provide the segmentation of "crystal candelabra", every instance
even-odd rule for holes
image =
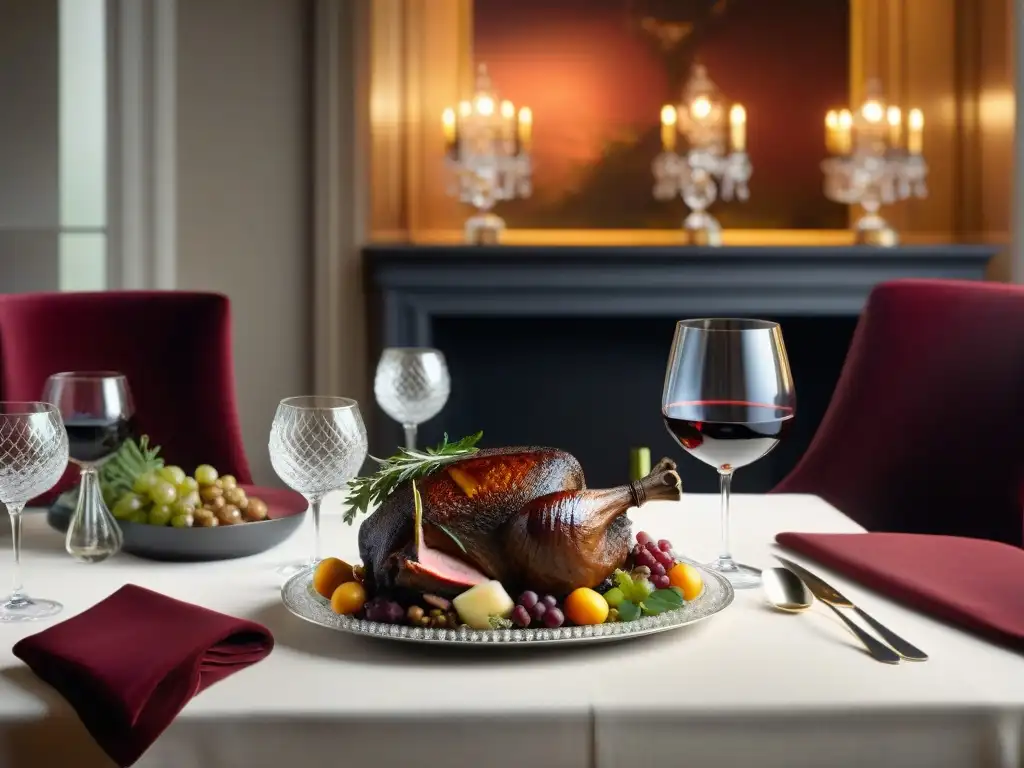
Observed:
[[[859,204],[865,212],[854,226],[857,243],[866,245],[891,246],[898,244],[900,237],[879,213],[881,206],[912,197],[923,198],[927,196],[926,180],[928,168],[922,154],[924,117],[920,109],[911,109],[907,116],[905,131],[900,107],[885,104],[878,82],[873,81],[868,84],[866,100],[858,110],[852,112],[846,109],[828,112],[826,119],[826,147],[831,156],[822,163],[825,195],[831,200],[848,205]]]
[[[461,102],[457,108],[446,108],[441,116],[446,146],[446,166],[453,173],[448,193],[473,206],[477,211],[465,224],[466,242],[477,244],[496,244],[505,226],[504,221],[492,211],[497,202],[531,195],[530,147],[532,135],[532,111],[525,106],[517,110],[511,101],[499,99],[487,71],[486,65],[481,64],[477,73],[475,94],[470,100]]]
[[[680,104],[663,106],[661,114],[661,131],[662,151],[654,161],[652,168],[655,177],[654,196],[660,200],[670,200],[680,195],[690,211],[682,224],[692,244],[721,245],[721,225],[707,210],[719,195],[724,200],[738,199],[743,202],[749,198],[748,182],[752,173],[752,166],[746,151],[746,112],[742,105],[735,103],[727,113],[724,101],[702,65],[694,67]],[[685,137],[687,145],[685,153],[675,151],[678,135]]]

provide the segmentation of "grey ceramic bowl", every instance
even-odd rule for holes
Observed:
[[[222,560],[250,556],[267,550],[286,540],[297,531],[305,518],[307,503],[301,495],[289,490],[243,485],[247,495],[263,500],[268,505],[268,520],[209,528],[177,528],[119,521],[124,536],[123,551],[147,559],[164,561],[187,562]],[[66,531],[74,510],[55,503],[47,512],[48,524],[62,533]]]

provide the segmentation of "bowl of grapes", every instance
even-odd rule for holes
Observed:
[[[212,465],[200,465],[189,475],[183,468],[165,463],[159,454],[159,447],[150,446],[147,436],[138,439],[126,438],[118,451],[98,469],[99,490],[123,533],[123,551],[147,559],[167,561],[205,561],[231,559],[260,553],[286,540],[301,527],[308,504],[300,494],[287,490],[239,484],[233,476],[220,474]],[[79,486],[60,496],[47,512],[48,523],[57,531],[66,532],[78,500]]]

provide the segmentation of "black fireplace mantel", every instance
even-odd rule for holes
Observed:
[[[567,247],[379,245],[365,248],[364,260],[369,292],[373,297],[378,346],[430,345],[432,318],[450,316],[505,317],[614,316],[672,316],[685,306],[688,312],[713,315],[849,316],[859,314],[870,290],[879,282],[908,277],[981,280],[998,247],[982,245],[939,245],[874,248],[854,246],[826,247]]]
[[[370,299],[371,372],[383,346],[437,346],[448,357],[453,396],[440,415],[422,427],[421,445],[436,444],[445,431],[458,436],[483,429],[489,445],[548,444],[571,450],[583,464],[590,484],[611,485],[625,480],[629,446],[648,446],[655,455],[676,456],[680,453],[662,425],[658,406],[674,321],[693,316],[757,316],[782,322],[801,406],[785,444],[737,478],[736,492],[765,492],[783,478],[809,444],[832,396],[858,317],[870,291],[879,282],[908,277],[982,280],[996,247],[955,245],[882,249],[855,247],[548,247],[380,246],[366,247],[364,265]],[[371,423],[371,454],[386,455],[401,438],[401,428],[374,408]],[[679,463],[685,486],[693,492],[713,491],[717,476],[690,458]]]

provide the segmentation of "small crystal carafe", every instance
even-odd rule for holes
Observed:
[[[68,553],[77,560],[88,563],[101,562],[120,551],[123,541],[123,537],[120,527],[104,503],[100,489],[96,468],[84,468],[81,474],[81,481],[77,505],[66,534],[65,547]]]

